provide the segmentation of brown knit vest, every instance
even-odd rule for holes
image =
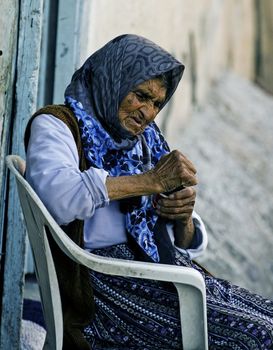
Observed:
[[[85,350],[90,349],[89,343],[85,339],[81,331],[83,327],[90,323],[94,314],[94,303],[92,287],[91,287],[88,269],[75,263],[62,252],[48,232],[48,236],[57,274],[61,296],[64,324],[63,349]],[[51,114],[65,123],[69,128],[74,138],[77,148],[79,156],[79,168],[82,172],[87,169],[86,160],[84,156],[78,124],[72,111],[67,107],[63,105],[49,105],[37,111],[28,122],[25,133],[25,148],[27,151],[31,130],[31,125],[34,118],[41,114]],[[75,220],[62,228],[73,241],[83,248],[83,221]]]

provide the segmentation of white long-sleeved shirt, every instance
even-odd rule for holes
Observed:
[[[35,118],[32,124],[26,162],[26,178],[48,209],[58,224],[64,225],[76,219],[84,220],[84,236],[85,248],[90,250],[109,246],[126,242],[125,216],[119,209],[119,201],[109,201],[107,190],[105,183],[108,173],[102,169],[98,169],[91,167],[82,173],[79,169],[79,157],[72,133],[65,123],[51,115],[44,114]],[[201,218],[194,212],[193,217],[197,238],[196,245],[186,250],[176,248],[191,258],[195,258],[204,251],[207,245],[207,233]],[[167,226],[172,242],[174,242],[172,225]]]

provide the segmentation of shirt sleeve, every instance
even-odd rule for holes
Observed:
[[[191,245],[188,249],[184,249],[177,247],[174,243],[174,239],[173,224],[168,224],[167,226],[167,230],[169,234],[171,240],[175,248],[179,251],[184,255],[188,256],[190,259],[194,259],[203,254],[203,253],[206,249],[208,242],[208,237],[206,229],[204,224],[200,216],[194,211],[193,212],[192,216],[195,229],[195,233],[193,241]]]
[[[28,147],[26,161],[26,178],[46,206],[53,217],[60,225],[67,224],[76,219],[84,220],[93,216],[96,209],[108,205],[109,201],[108,195],[105,183],[108,173],[102,169],[97,169],[91,166],[88,170],[81,172],[79,168],[79,158],[77,148],[72,133],[65,123],[51,115],[42,114],[34,119],[31,126],[31,134]]]

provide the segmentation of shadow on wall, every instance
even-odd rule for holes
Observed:
[[[267,91],[273,94],[273,71],[272,67],[273,57],[273,42],[272,38],[273,34],[273,2],[269,0],[263,1],[255,0],[256,20],[256,51],[255,61],[256,65],[255,67],[256,75],[255,79],[257,83]]]

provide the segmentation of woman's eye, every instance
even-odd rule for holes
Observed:
[[[162,103],[160,102],[155,102],[154,105],[156,108],[160,109],[162,105]]]
[[[158,109],[160,109],[162,105],[162,102],[156,101],[157,102],[153,102],[151,98],[145,94],[142,94],[144,93],[138,91],[134,91],[134,93],[139,101],[142,102],[148,102],[152,104],[154,104],[154,106]]]
[[[135,92],[135,94],[140,101],[144,101],[146,98],[143,94],[139,92]]]

